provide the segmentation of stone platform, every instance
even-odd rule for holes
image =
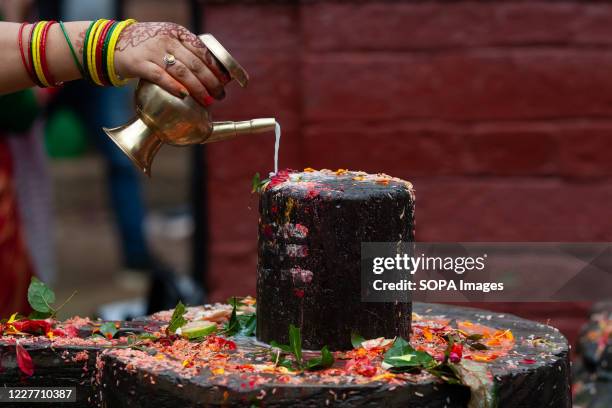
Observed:
[[[20,340],[33,356],[35,376],[22,379],[14,360],[14,338],[0,337],[1,362],[6,371],[0,373],[0,384],[13,386],[24,385],[34,386],[55,385],[78,386],[79,403],[65,406],[144,407],[176,407],[256,405],[272,407],[291,406],[355,406],[468,407],[471,395],[470,388],[463,385],[451,385],[428,373],[392,373],[380,367],[382,344],[336,353],[334,366],[321,371],[298,373],[274,365],[269,346],[254,341],[254,337],[235,336],[227,339],[220,336],[211,336],[201,343],[174,338],[143,342],[137,349],[127,347],[124,341],[98,338],[93,345],[84,340],[77,344],[63,344],[56,339],[32,338]],[[473,404],[486,392],[490,392],[500,407],[570,407],[568,343],[565,338],[554,328],[508,315],[491,314],[481,310],[450,306],[414,303],[412,345],[435,356],[439,354],[437,333],[452,329],[482,336],[488,350],[464,349],[462,358],[479,368],[475,381],[481,381],[483,386],[476,385]],[[215,319],[221,323],[228,312],[227,304],[189,308],[187,320]],[[133,329],[157,334],[170,313],[160,313],[145,321],[132,323]]]

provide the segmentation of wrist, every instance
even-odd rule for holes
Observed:
[[[56,59],[56,63],[50,62],[49,66],[54,77],[62,81],[69,81],[82,78],[82,75],[76,62],[73,57],[68,43],[59,24],[54,24],[49,31],[49,39],[47,47],[49,51],[47,55],[52,55]],[[66,33],[74,48],[78,63],[83,64],[79,52],[79,40],[82,45],[82,36],[89,22],[75,22],[73,23],[65,23]]]

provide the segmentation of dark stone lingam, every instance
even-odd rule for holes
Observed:
[[[273,177],[261,194],[260,205],[257,282],[258,313],[257,338],[265,342],[276,341],[284,343],[288,342],[288,326],[292,324],[301,328],[304,347],[308,349],[319,349],[325,345],[334,350],[351,349],[351,330],[367,338],[403,336],[407,338],[410,331],[411,303],[366,303],[361,301],[361,242],[394,242],[414,240],[414,192],[409,182],[381,174],[376,175],[350,171],[313,171],[281,172]]]
[[[237,312],[247,314],[257,313],[257,339],[288,343],[288,325],[300,326],[304,349],[320,349],[324,344],[335,351],[333,366],[319,371],[292,371],[275,361],[279,353],[256,339],[239,334],[231,337],[223,330],[232,315],[232,306],[216,304],[188,308],[185,320],[217,322],[217,334],[193,342],[164,331],[173,311],[160,312],[141,321],[117,323],[124,332],[145,333],[154,336],[130,345],[127,338],[111,339],[91,335],[102,322],[74,321],[59,324],[79,328],[78,336],[50,339],[44,336],[0,336],[0,386],[36,386],[77,387],[77,402],[53,406],[133,408],[156,408],[218,406],[314,407],[325,406],[362,407],[416,407],[439,408],[489,406],[483,401],[493,399],[500,408],[571,407],[569,349],[567,341],[555,328],[509,315],[493,315],[486,311],[452,306],[416,303],[413,317],[411,303],[361,303],[360,278],[361,242],[413,241],[414,237],[414,193],[410,183],[389,176],[343,171],[307,171],[298,173],[281,172],[272,178],[261,194],[259,235],[258,300],[243,301]],[[405,337],[418,350],[425,350],[440,361],[448,347],[443,335],[478,335],[486,345],[476,349],[466,343],[456,364],[471,364],[473,378],[460,384],[445,381],[424,370],[394,374],[382,365],[384,349],[352,348],[350,340],[352,330],[367,339]],[[15,360],[17,339],[33,359],[34,375],[24,376]],[[305,358],[316,358],[320,352],[304,351]],[[26,406],[19,402],[2,406]]]

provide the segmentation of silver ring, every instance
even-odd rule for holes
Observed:
[[[163,61],[166,66],[170,66],[175,64],[176,63],[176,59],[174,55],[170,54],[165,54],[163,58]]]

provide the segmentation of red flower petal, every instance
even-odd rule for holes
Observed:
[[[15,330],[25,333],[36,335],[45,335],[50,331],[52,326],[50,322],[46,320],[33,320],[25,319],[11,323]]]
[[[17,343],[16,346],[16,353],[17,363],[22,373],[28,376],[32,376],[34,373],[34,366],[31,357],[29,353],[24,347]]]

